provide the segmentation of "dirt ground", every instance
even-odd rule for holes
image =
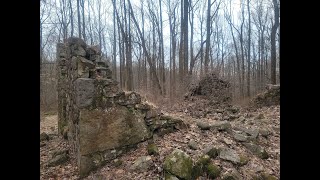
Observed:
[[[221,175],[235,167],[241,175],[243,179],[252,179],[253,175],[260,172],[264,172],[274,176],[280,179],[280,106],[273,106],[269,107],[264,107],[251,112],[241,109],[240,116],[245,117],[230,121],[232,128],[239,127],[246,127],[269,130],[270,135],[266,137],[258,136],[256,143],[265,148],[269,155],[268,159],[261,159],[253,154],[240,143],[235,140],[228,132],[218,132],[211,130],[204,131],[199,129],[196,124],[199,120],[192,117],[183,112],[175,113],[170,115],[178,117],[190,124],[190,128],[165,135],[154,140],[159,149],[159,155],[155,156],[152,155],[153,165],[146,171],[142,173],[138,173],[130,171],[130,167],[138,157],[148,155],[146,148],[148,142],[140,143],[137,149],[130,151],[119,158],[123,163],[116,168],[113,162],[108,163],[103,167],[92,173],[85,179],[89,180],[116,179],[128,180],[137,179],[164,179],[164,173],[162,167],[166,155],[172,152],[174,148],[178,148],[189,154],[194,161],[202,154],[204,149],[209,145],[213,145],[217,147],[228,147],[237,151],[237,153],[245,155],[249,157],[249,161],[245,166],[237,167],[227,161],[217,158],[210,160],[222,169]],[[57,114],[51,115],[44,115],[41,121],[40,132],[45,132],[50,135],[50,140],[45,142],[44,146],[40,147],[40,179],[57,179],[61,180],[72,179],[79,179],[75,159],[71,158],[67,163],[54,167],[47,167],[46,163],[49,159],[53,151],[65,149],[69,149],[67,141],[57,135]],[[210,116],[200,120],[211,123],[219,119],[219,113],[215,116]],[[188,147],[188,143],[192,138],[197,144],[197,149],[193,150]],[[198,179],[209,179],[206,177],[201,177]]]

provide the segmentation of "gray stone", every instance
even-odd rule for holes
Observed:
[[[147,112],[145,118],[148,119],[150,119],[156,117],[160,114],[157,110],[153,109],[152,109],[148,111]]]
[[[132,170],[138,172],[143,172],[148,170],[151,166],[153,162],[151,156],[143,156],[138,158],[134,161],[134,162],[132,166],[131,165],[130,170]]]
[[[238,127],[233,128],[238,131],[241,131],[247,135],[248,135],[248,139],[252,140],[257,138],[258,134],[259,134],[259,130],[254,128],[250,128]]]
[[[266,129],[260,129],[259,131],[260,135],[266,138],[272,133],[268,130]]]
[[[188,147],[191,149],[196,150],[197,148],[197,144],[194,140],[190,140],[188,144]]]
[[[55,150],[57,151],[53,151],[52,156],[52,158],[56,157],[57,155],[68,154],[69,151],[67,150]]]
[[[240,162],[240,158],[238,154],[235,150],[228,148],[222,148],[220,149],[219,158],[220,158],[224,160],[226,160],[232,162],[234,164],[239,164]]]
[[[234,133],[234,138],[235,140],[240,142],[244,142],[248,141],[248,137],[245,135],[238,133]]]
[[[97,45],[93,46],[91,46],[87,47],[86,51],[88,56],[93,55],[100,55],[101,53],[100,47]]]
[[[209,125],[211,124],[202,121],[198,121],[197,124],[198,127],[202,130],[209,130],[211,126]]]
[[[252,129],[245,129],[245,132],[251,136],[249,137],[253,139],[257,138],[259,131],[260,130],[256,129],[250,128]]]
[[[244,146],[250,151],[254,154],[261,158],[262,159],[266,159],[270,156],[268,154],[263,147],[260,146],[252,143],[243,143]]]
[[[205,147],[203,151],[203,153],[208,155],[212,158],[216,158],[219,154],[219,152],[218,148],[217,148],[212,145],[208,145],[210,146]]]
[[[178,149],[175,149],[172,153],[167,156],[164,162],[164,170],[178,177],[184,179],[189,180],[191,179],[192,169],[193,162],[190,156],[184,152]]]
[[[109,111],[91,110],[82,110],[80,119],[79,124],[79,129],[81,133],[79,134],[80,142],[81,149],[80,150],[81,154],[87,154],[92,153],[97,151],[101,151],[133,145],[151,138],[152,134],[147,127],[143,119],[143,114],[139,111],[133,109],[129,109],[124,106],[116,106],[109,109]]]
[[[85,108],[92,105],[95,91],[94,81],[95,81],[94,79],[84,78],[79,78],[73,83],[75,83],[76,91],[76,105],[80,108]]]
[[[55,166],[65,163],[67,161],[68,161],[69,158],[67,154],[65,153],[57,155],[50,160],[48,162],[48,166]]]
[[[224,174],[222,179],[225,180],[238,180],[242,179],[242,178],[241,174],[235,169],[233,168],[228,172],[227,172]]]
[[[86,56],[86,52],[84,48],[80,46],[75,46],[71,47],[71,54],[75,56],[80,56],[85,57]]]
[[[231,129],[231,125],[230,122],[226,121],[215,121],[217,122],[213,123],[211,127],[214,129],[216,129],[220,131],[229,131]]]
[[[67,39],[67,42],[69,46],[75,45],[85,48],[86,46],[86,45],[85,41],[80,38],[76,37],[71,37]]]

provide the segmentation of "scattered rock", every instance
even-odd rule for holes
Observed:
[[[53,158],[48,161],[48,166],[53,167],[51,166],[56,166],[64,163],[68,161],[69,158],[67,154],[65,153],[61,154],[59,154],[55,156],[53,156]]]
[[[267,159],[269,156],[267,152],[266,152],[264,148],[252,143],[243,143],[244,146],[254,154],[258,156],[259,158],[263,159]]]
[[[264,119],[265,118],[263,114],[261,113],[254,119]]]
[[[63,154],[67,154],[70,152],[67,150],[55,150],[57,151],[53,151],[52,156],[52,158],[57,157],[55,156]]]
[[[243,123],[246,121],[246,118],[242,116],[241,115],[238,119],[238,121],[239,121]]]
[[[244,142],[248,141],[248,136],[238,133],[234,133],[234,138],[235,140],[240,142]]]
[[[149,144],[148,143],[147,150],[149,155],[158,155],[159,153],[158,147],[153,143]]]
[[[44,132],[40,134],[40,142],[42,141],[46,141],[44,140],[49,141],[49,136]]]
[[[276,130],[276,133],[280,133],[280,127],[278,126],[273,126],[272,128],[275,132]]]
[[[203,153],[209,155],[209,157],[214,158],[216,158],[218,156],[219,152],[220,151],[216,148],[212,146],[209,146],[205,148],[203,152],[205,152]]]
[[[231,125],[230,122],[226,121],[215,121],[217,122],[213,123],[211,127],[217,129],[219,131],[227,131],[231,129]]]
[[[213,164],[209,164],[208,166],[207,164],[206,171],[207,169],[207,174],[210,178],[214,179],[218,177],[220,175],[221,171],[221,170],[217,165]]]
[[[198,120],[197,125],[201,130],[209,130],[210,128],[210,124],[202,121],[199,121]]]
[[[197,144],[193,139],[189,141],[188,146],[190,149],[196,150],[197,148]]]
[[[237,170],[233,168],[234,169],[232,169],[224,174],[222,179],[225,180],[238,180],[242,179],[241,175],[240,174]]]
[[[132,170],[138,172],[143,172],[148,170],[152,164],[153,162],[151,156],[143,156],[138,158],[134,161],[134,162],[132,166],[131,165],[130,170]]]
[[[210,157],[207,155],[202,155],[199,159],[195,164],[192,169],[192,179],[196,179],[205,172],[206,167],[209,163],[210,161]]]
[[[122,161],[118,159],[114,159],[113,161],[113,165],[116,167],[119,167],[122,163]]]
[[[240,157],[240,161],[239,165],[241,166],[245,165],[249,162],[249,158],[245,155],[241,154],[238,156]]]
[[[252,140],[256,139],[259,133],[259,130],[254,128],[250,128],[238,127],[234,127],[235,130],[240,131],[246,134],[247,136],[248,134],[247,138],[248,140]],[[242,138],[238,136],[237,138]]]
[[[239,108],[238,108],[234,106],[227,108],[226,110],[234,114],[239,112],[240,111]]]
[[[219,158],[232,162],[234,164],[239,164],[240,162],[240,158],[238,154],[235,150],[228,148],[221,148],[219,155]]]
[[[276,180],[278,179],[274,176],[270,175],[266,173],[261,173],[261,175],[259,176],[261,176],[263,180]]]
[[[178,180],[180,179],[175,176],[169,173],[165,173],[165,180]]]
[[[260,129],[259,131],[260,135],[266,138],[271,134],[270,131],[269,131],[266,129]]]
[[[44,142],[40,142],[40,147],[46,146],[46,143]]]
[[[191,179],[192,167],[193,163],[191,158],[189,155],[182,151],[178,149],[175,149],[172,153],[167,156],[164,162],[164,169],[168,172],[178,177],[179,178],[190,180]]]

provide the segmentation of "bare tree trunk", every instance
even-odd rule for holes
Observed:
[[[184,28],[182,29],[184,29],[183,33],[184,32],[183,36],[184,40],[183,43],[184,49],[183,51],[184,55],[183,53],[184,61],[184,73],[183,73],[184,75],[188,74],[188,8],[189,10],[188,6],[189,6],[188,0],[184,0],[184,22],[183,24]]]
[[[179,81],[180,86],[182,85],[184,72],[183,67],[184,69],[184,54],[183,49],[184,51],[184,45],[183,47],[184,43],[183,44],[184,37],[183,39],[184,34],[183,31],[184,33],[183,22],[184,24],[183,8],[183,6],[184,8],[183,3],[185,1],[181,0],[181,5],[180,10],[181,8],[180,15],[180,19],[181,17],[180,24],[181,22],[180,29],[180,40],[179,57],[179,77],[180,83]]]
[[[249,0],[247,0],[248,17],[248,22],[249,26],[248,33],[248,50],[247,63],[248,67],[247,82],[247,96],[250,97],[250,54],[251,38],[251,18],[250,13],[251,15],[250,11]]]
[[[114,34],[113,41],[114,39],[113,44],[113,78],[116,79],[117,79],[116,58],[116,13],[115,15],[116,7],[116,3],[113,9],[113,36]]]
[[[156,70],[153,63],[152,64],[151,59],[148,53],[146,48],[145,41],[142,37],[143,37],[140,29],[139,25],[136,20],[132,9],[130,1],[128,0],[131,16],[138,31],[139,32],[140,38],[142,42],[142,46],[146,54],[148,62],[150,67],[150,71],[152,72],[154,80],[156,84],[158,89],[161,92],[158,94],[162,95],[163,94],[162,91],[161,87],[159,83],[159,79],[156,73]]]
[[[208,0],[207,14],[207,18],[206,33],[207,33],[206,36],[206,42],[205,59],[204,65],[205,70],[205,74],[209,73],[208,72],[209,55],[210,43],[210,33],[211,35],[210,26],[210,19],[211,15],[210,17],[211,0]]]
[[[165,78],[165,69],[164,56],[164,52],[163,35],[163,30],[162,13],[162,9],[161,0],[159,0],[160,12],[160,38],[159,36],[160,40],[161,48],[160,47],[161,51],[161,72],[160,76],[162,80],[162,83],[163,95],[166,95],[166,91]]]
[[[276,84],[276,39],[275,41],[277,29],[279,25],[279,9],[278,5],[277,0],[273,0],[274,10],[274,17],[275,21],[272,27],[271,34],[271,84]]]
[[[82,13],[82,19],[83,31],[82,29],[83,37],[84,41],[86,41],[85,26],[85,17],[84,13],[85,15],[84,4],[84,0],[81,1]]]
[[[127,59],[126,57],[127,63],[127,76],[128,74],[127,81],[127,90],[132,91],[133,91],[133,80],[132,63],[132,51],[131,42],[130,19],[130,13],[128,13],[128,28],[127,32],[128,36],[127,47]],[[125,8],[125,12],[126,14],[126,10]],[[129,0],[128,0],[128,4],[129,2]]]
[[[80,0],[77,0],[77,8],[78,22],[78,30],[79,38],[81,38],[81,25],[80,10]]]
[[[73,15],[73,10],[71,0],[69,0],[70,15],[71,25],[71,38],[73,36],[74,30]]]

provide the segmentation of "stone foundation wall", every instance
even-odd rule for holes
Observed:
[[[125,92],[119,89],[117,82],[111,78],[112,73],[107,64],[101,60],[101,52],[98,46],[87,46],[84,41],[78,38],[69,38],[65,44],[61,43],[57,44],[58,80],[58,132],[62,135],[67,133],[67,137],[71,145],[72,150],[76,156],[78,163],[80,177],[85,177],[93,170],[103,165],[107,162],[135,147],[139,143],[148,139],[152,138],[153,133],[167,133],[185,126],[181,120],[162,115],[159,110],[156,110],[146,103],[142,103],[140,95],[134,92]]]

